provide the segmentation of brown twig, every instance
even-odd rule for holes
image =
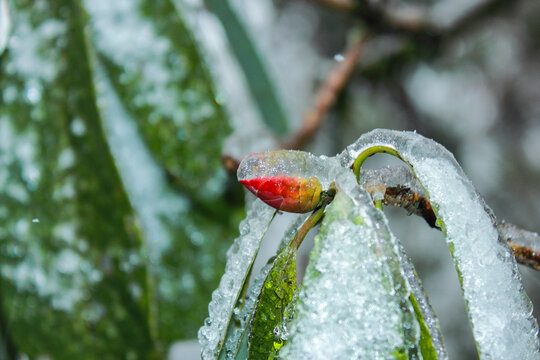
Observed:
[[[383,202],[386,205],[391,205],[405,208],[410,214],[414,214],[422,217],[432,227],[440,230],[436,223],[436,216],[427,197],[421,192],[417,191],[410,187],[400,185],[387,187],[381,184],[379,185],[372,185],[364,187],[372,197],[377,193],[385,192]],[[528,267],[536,270],[540,270],[540,251],[534,249],[540,247],[540,235],[516,227],[503,221],[494,220],[494,224],[498,230],[500,238],[507,243],[513,252],[517,262]]]
[[[351,45],[343,56],[343,58],[328,74],[325,78],[317,93],[313,107],[306,112],[302,127],[283,147],[287,149],[300,149],[316,132],[319,128],[325,115],[336,101],[340,93],[348,82],[358,63],[364,45],[368,37],[363,37]]]
[[[237,171],[240,163],[240,161],[228,155],[222,155],[221,159],[223,166],[227,172],[236,174]]]
[[[540,252],[537,251],[529,247],[525,246],[518,245],[509,241],[508,240],[508,244],[512,250],[517,262],[521,264],[536,270],[540,270]]]

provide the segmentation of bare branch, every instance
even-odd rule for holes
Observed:
[[[306,112],[302,127],[283,147],[289,149],[300,149],[316,132],[319,128],[326,114],[333,105],[341,92],[349,80],[357,65],[365,43],[367,38],[363,37],[351,45],[344,55],[342,60],[331,70],[318,90],[313,107]]]
[[[240,163],[240,161],[228,155],[222,155],[221,159],[223,166],[227,172],[236,174],[237,171]]]

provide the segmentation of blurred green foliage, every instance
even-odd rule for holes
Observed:
[[[57,359],[143,359],[162,357],[171,341],[194,337],[206,314],[211,290],[215,288],[223,269],[226,250],[244,210],[226,203],[223,189],[227,180],[220,163],[221,146],[229,128],[225,113],[215,100],[215,91],[208,72],[192,38],[172,3],[167,0],[117,1],[109,7],[109,22],[100,14],[99,2],[62,0],[53,2],[18,0],[12,2],[12,36],[8,47],[0,59],[0,216],[1,308],[0,325],[4,355],[11,359],[22,353],[32,357],[44,355]],[[122,174],[122,167],[113,155],[106,125],[120,121],[103,107],[108,83],[129,121],[134,122],[139,134],[165,179],[165,192],[146,195],[157,202],[173,198],[181,205],[157,215],[166,242],[145,227],[147,214],[123,181],[133,174]],[[143,165],[133,181],[144,183],[148,175]],[[151,46],[145,56],[143,46]],[[138,59],[132,55],[144,52]]]

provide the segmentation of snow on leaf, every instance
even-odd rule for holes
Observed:
[[[331,359],[354,358],[379,359],[406,356],[413,358],[420,358],[418,344],[420,331],[413,307],[409,300],[410,290],[400,268],[395,240],[390,234],[382,217],[365,198],[360,196],[354,201],[344,191],[338,191],[334,200],[329,206],[320,231],[315,240],[315,244],[302,286],[299,291],[294,320],[290,323],[289,340],[279,354],[285,359]]]

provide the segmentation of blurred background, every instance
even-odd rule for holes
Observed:
[[[281,148],[294,148],[332,156],[373,128],[413,130],[446,146],[454,155],[497,216],[527,230],[539,231],[540,203],[540,2],[533,0],[394,0],[0,0],[0,359],[198,359],[197,331],[208,314],[207,305],[224,269],[226,251],[237,234],[239,221],[243,218],[245,193],[235,180],[235,162],[249,153]],[[397,209],[386,209],[391,227],[412,257],[438,317],[451,359],[476,359],[474,344],[454,268],[442,235],[420,219]],[[540,309],[540,275],[533,270],[520,266],[527,294]],[[280,233],[279,217],[266,238],[260,264],[273,253]],[[370,159],[370,167],[391,163],[383,154]],[[310,241],[305,241],[299,263],[306,265]]]

